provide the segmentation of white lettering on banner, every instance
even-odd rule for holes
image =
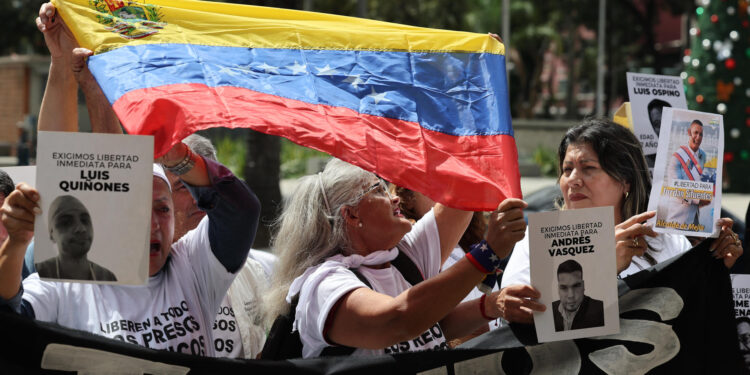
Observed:
[[[680,350],[680,340],[670,325],[652,321],[620,319],[621,333],[602,337],[596,337],[592,339],[609,339],[647,343],[653,345],[653,351],[640,355],[631,354],[623,345],[618,345],[593,352],[589,354],[589,359],[607,374],[643,374],[675,357]],[[644,309],[656,312],[662,320],[668,320],[676,318],[683,308],[684,303],[681,297],[671,288],[649,288],[633,290],[620,297],[620,312],[624,312]]]
[[[620,319],[620,334],[590,338],[605,340],[617,340],[650,344],[654,348],[651,352],[641,355],[633,355],[625,346],[618,344],[589,353],[589,359],[606,374],[644,374],[658,366],[674,358],[680,350],[680,340],[670,325],[659,322],[630,319]],[[532,366],[531,375],[551,373],[558,374],[578,374],[581,369],[581,356],[573,340],[546,343],[525,348],[531,358]],[[633,290],[620,297],[619,302],[620,313],[638,310],[647,310],[657,313],[662,320],[670,320],[678,317],[684,306],[684,302],[677,292],[670,288],[659,287]],[[478,369],[493,369],[495,373],[507,375],[502,369],[503,352],[455,363],[456,374],[465,374],[476,373]],[[488,362],[493,360],[494,364]]]
[[[680,349],[679,339],[670,325],[652,321],[620,319],[621,334],[592,338],[594,339],[611,339],[647,343],[653,345],[653,351],[640,355],[633,355],[624,345],[617,345],[595,351],[589,354],[589,359],[598,367],[608,374],[644,374],[675,357]]]

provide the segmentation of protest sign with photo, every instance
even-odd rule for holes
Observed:
[[[146,284],[148,272],[152,188],[153,137],[124,135],[56,132],[39,132],[38,142],[36,183],[41,197],[40,204],[42,211],[35,222],[35,265],[41,279],[132,285]]]
[[[656,210],[656,217],[650,220],[657,232],[678,234],[703,237],[717,237],[720,230],[714,226],[720,216],[721,202],[722,160],[724,140],[722,115],[677,109],[664,108],[661,132],[649,202],[649,210]]]
[[[731,274],[732,286],[732,291],[734,304],[735,317],[746,317],[750,318],[750,275],[744,274]]]
[[[36,166],[13,166],[11,167],[0,167],[0,170],[6,172],[13,181],[15,185],[23,182],[32,187],[35,187],[36,175]]]
[[[687,104],[681,77],[633,73],[627,72],[628,95],[631,105],[633,125],[633,131],[642,146],[650,167],[654,166],[654,155],[657,151],[657,147],[662,123],[663,108],[672,108],[687,109]]]
[[[540,302],[548,307],[544,313],[534,313],[534,321],[539,342],[554,341],[619,333],[617,294],[617,276],[614,244],[614,215],[612,206],[529,214],[529,236],[531,284],[541,292]]]

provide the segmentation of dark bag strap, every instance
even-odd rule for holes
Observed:
[[[292,329],[295,318],[296,308],[298,304],[299,294],[292,299],[290,306],[290,311],[286,314],[277,316],[271,327],[261,352],[261,359],[280,360],[302,357],[302,345],[300,336],[298,331]]]
[[[298,304],[299,294],[292,299],[288,314],[278,316],[274,321],[262,351],[261,358],[266,359],[284,359],[297,358],[301,357],[302,347],[299,331],[292,331],[293,324],[295,320],[296,310]],[[417,284],[424,280],[424,276],[416,265],[404,252],[399,249],[399,254],[391,263],[402,275],[406,281],[413,285]],[[357,349],[353,347],[343,346],[328,346],[321,351],[321,356],[341,356],[350,355]],[[350,269],[367,287],[372,288],[371,283],[356,269]]]
[[[406,253],[400,249],[400,245],[396,247],[398,247],[399,251],[398,255],[391,263],[402,275],[406,281],[410,283],[413,286],[418,284],[425,280],[424,276],[418,267]]]

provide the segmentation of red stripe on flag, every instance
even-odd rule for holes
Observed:
[[[178,84],[131,91],[123,96],[112,105],[129,134],[155,135],[155,155],[160,156],[181,139],[199,130],[215,127],[248,128],[265,133],[284,137],[298,144],[325,152],[359,166],[401,186],[422,192],[434,200],[461,209],[491,211],[506,197],[521,197],[520,181],[514,137],[504,135],[480,136],[453,136],[424,129],[417,123],[362,114],[347,108],[316,105],[235,87],[211,87],[201,84]]]

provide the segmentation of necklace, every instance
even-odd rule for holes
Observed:
[[[56,275],[59,280],[61,278],[60,275],[59,258],[57,257],[55,258],[56,270]],[[91,262],[89,262],[89,268],[91,275],[91,280],[93,281],[97,281],[96,278]]]

